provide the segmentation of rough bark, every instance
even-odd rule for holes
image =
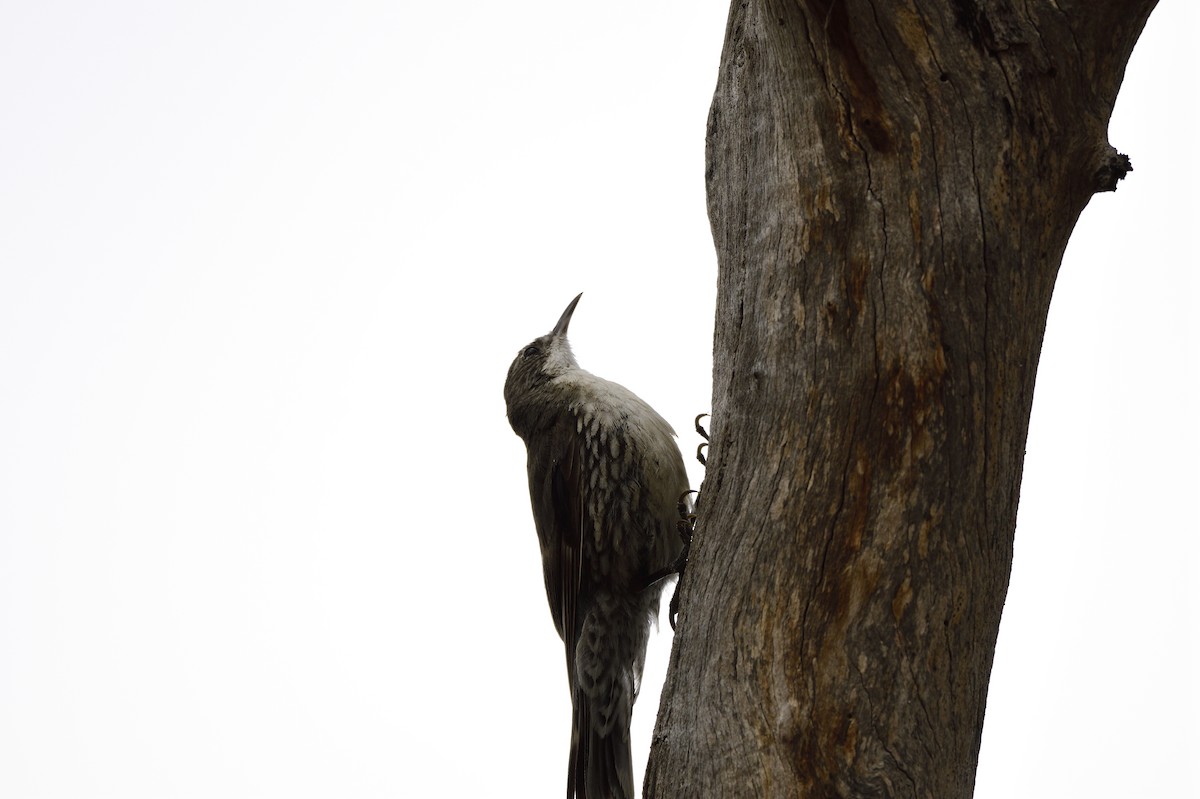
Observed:
[[[1071,229],[1093,192],[1113,189],[1130,164],[1107,143],[1107,124],[1127,60],[1155,0],[957,0],[940,4],[896,0],[734,1],[709,122],[707,168],[709,212],[719,263],[711,446],[692,558],[681,589],[681,615],[646,778],[646,797],[849,796],[967,797],[972,794],[992,659],[1010,569],[1018,496],[1034,380],[1052,287]]]

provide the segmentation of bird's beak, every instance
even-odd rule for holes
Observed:
[[[551,336],[565,336],[573,313],[582,295],[582,292],[574,298],[567,307],[551,332]]]

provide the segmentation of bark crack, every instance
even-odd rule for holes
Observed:
[[[1062,15],[1065,24],[1064,26],[1074,46],[1074,54],[1077,59],[1081,59],[1084,50],[1076,36],[1074,27],[1071,23],[1071,15],[1066,11],[1054,0],[1050,0],[1050,5]]]
[[[858,670],[859,683],[866,701],[867,706],[871,716],[871,724],[875,739],[888,757],[894,767],[907,781],[910,787],[910,796],[917,797],[917,783],[911,772],[907,769],[904,761],[888,743],[888,738],[880,728],[878,721],[878,715],[863,670]],[[890,782],[885,776],[885,781]]]
[[[864,163],[867,170],[868,182],[868,195],[878,204],[881,216],[882,246],[881,258],[878,267],[879,294],[883,317],[887,319],[887,308],[885,284],[884,278],[889,256],[889,225],[886,205],[875,190],[872,178],[870,159],[864,150]],[[879,36],[893,64],[898,67],[898,61],[879,19],[877,8],[874,2],[868,2],[872,17]],[[873,339],[875,343],[875,394],[878,390],[880,351],[877,319],[873,318]]]
[[[901,663],[901,668],[908,678],[915,697],[923,713],[927,729],[932,732],[937,729],[936,721],[932,716],[921,692],[921,686],[913,669],[909,653],[905,651]],[[929,746],[925,736],[915,736],[929,759],[933,759],[934,754]],[[899,645],[903,652],[905,648],[901,641]]]
[[[943,201],[941,171],[938,159],[939,143],[936,138],[940,127],[935,123],[930,107],[931,102],[927,93],[923,105],[930,132],[929,136],[933,146],[929,148],[934,167],[934,187],[937,197],[937,211],[940,229],[940,220],[944,219],[945,210]],[[938,71],[940,80],[949,81],[949,76],[945,71],[929,37],[929,21],[919,6],[915,6],[916,12],[922,23],[921,28],[931,60]],[[935,237],[939,248],[941,266],[945,268],[946,259],[945,246],[945,236],[939,232]]]
[[[983,395],[980,407],[982,415],[983,439],[983,508],[985,521],[991,518],[990,495],[988,487],[991,459],[991,441],[988,404],[991,396],[991,384],[990,353],[987,343],[990,339],[991,280],[991,265],[988,258],[989,248],[985,206],[980,178],[976,144],[976,125],[970,109],[960,90],[955,85],[955,90],[960,102],[969,135],[970,179],[975,197],[981,246],[980,255],[983,276],[982,285],[983,295],[982,334],[978,340],[982,342],[983,356]]]
[[[833,514],[821,553],[821,561],[812,578],[809,593],[801,615],[800,632],[802,648],[808,640],[808,622],[810,610],[816,599],[825,569],[830,548],[834,539],[838,519],[845,504],[845,496],[847,480],[843,479],[837,507]],[[829,74],[824,71],[825,60],[821,57],[819,48],[810,31],[807,15],[801,14],[799,18],[805,38],[812,53],[812,62],[821,69],[822,79],[844,105],[844,100],[834,86]],[[810,722],[815,724],[815,702],[810,707]],[[843,471],[844,477],[849,467],[848,463]],[[817,373],[815,362],[813,374]],[[815,687],[810,691],[815,696]],[[813,357],[816,358],[815,347]]]

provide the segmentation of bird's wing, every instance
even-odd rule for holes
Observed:
[[[581,626],[590,595],[584,575],[583,546],[589,523],[584,504],[583,458],[573,417],[565,413],[546,438],[548,445],[540,454],[536,464],[532,455],[529,463],[531,491],[540,500],[533,503],[535,520],[540,542],[547,597],[556,629],[564,643],[570,687],[575,688],[575,653]]]

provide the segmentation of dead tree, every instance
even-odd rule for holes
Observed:
[[[1057,269],[1077,217],[1095,192],[1112,190],[1131,166],[1107,141],[1107,125],[1128,58],[1155,0],[954,0],[936,4],[907,0],[734,0],[708,125],[708,208],[719,263],[711,442],[693,555],[681,589],[682,610],[646,778],[646,797],[968,797],[972,795],[991,665],[1009,575],[1023,456],[1040,347]]]

